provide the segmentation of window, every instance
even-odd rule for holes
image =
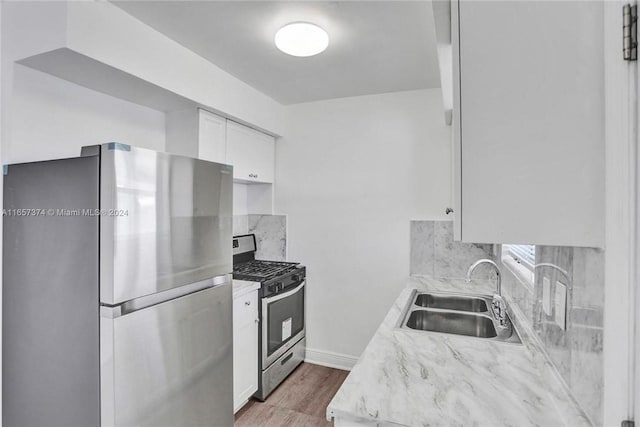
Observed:
[[[514,274],[520,283],[531,292],[533,292],[534,283],[535,249],[535,245],[502,245],[502,262],[505,267]]]
[[[533,271],[535,264],[535,245],[515,245],[504,245],[503,247],[506,252],[506,254],[518,263],[530,270]]]

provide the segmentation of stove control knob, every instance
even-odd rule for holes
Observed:
[[[300,280],[300,275],[296,274],[293,274],[291,277],[292,281],[297,282],[301,281]]]
[[[274,285],[276,293],[282,291],[284,287],[282,283],[283,282],[278,282]]]

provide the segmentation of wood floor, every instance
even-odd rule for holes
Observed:
[[[329,403],[347,376],[349,372],[306,363],[302,363],[268,398],[265,402],[250,400],[235,416],[234,427],[318,427],[332,426],[330,422],[326,421],[326,408]]]

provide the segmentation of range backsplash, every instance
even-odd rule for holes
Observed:
[[[257,250],[256,255],[257,259],[277,261],[286,261],[287,255],[286,215],[264,215],[250,214],[248,215],[234,215],[233,220],[233,234],[236,235],[248,234],[252,233],[256,235]]]
[[[536,264],[551,263],[567,272],[568,280],[556,269],[545,267],[537,268],[532,285],[512,273],[511,269],[499,261],[501,250],[499,245],[458,243],[453,241],[453,230],[451,221],[410,221],[410,274],[438,277],[465,277],[469,265],[481,258],[489,258],[499,263],[503,276],[503,291],[518,307],[532,326],[552,363],[594,425],[602,425],[603,377],[603,356],[602,352],[604,296],[604,251],[599,249],[570,247],[536,246]],[[554,312],[549,316],[543,311],[542,294],[544,277],[549,279],[551,296],[555,293],[556,280],[571,284],[567,290],[567,304],[566,331],[554,322]],[[495,274],[490,269],[481,267],[474,273],[474,277],[494,278]]]

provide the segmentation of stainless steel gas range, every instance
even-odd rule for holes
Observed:
[[[256,244],[255,234],[233,237],[233,279],[260,283],[259,298],[260,296],[259,313],[261,326],[259,337],[259,379],[258,390],[254,396],[262,401],[304,360],[305,352],[305,298],[306,268],[297,263],[255,260]]]

